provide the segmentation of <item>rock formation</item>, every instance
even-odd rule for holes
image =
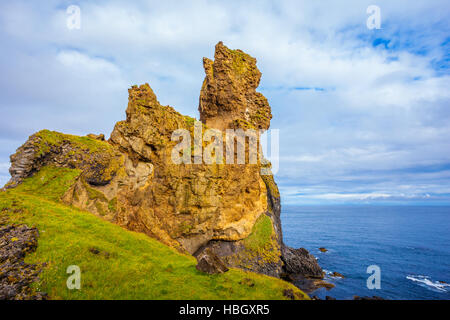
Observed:
[[[261,75],[256,66],[256,59],[239,50],[230,50],[220,42],[216,46],[215,61],[204,58],[205,78],[200,94],[199,107],[201,124],[191,117],[181,115],[171,107],[161,105],[149,84],[129,88],[129,99],[125,120],[117,122],[108,142],[104,140],[104,136],[91,134],[85,137],[78,137],[44,130],[35,134],[11,156],[11,180],[6,187],[13,187],[45,165],[73,168],[81,171],[76,181],[61,199],[66,203],[91,212],[131,230],[142,232],[182,251],[201,257],[210,252],[219,257],[228,267],[236,267],[279,277],[282,273],[302,273],[306,276],[321,277],[322,271],[313,257],[305,250],[296,251],[283,245],[280,217],[280,195],[272,175],[263,174],[270,167],[260,154],[256,162],[243,164],[216,161],[210,164],[195,161],[198,154],[195,146],[182,149],[185,161],[178,163],[173,162],[174,149],[181,141],[173,137],[174,132],[183,128],[188,134],[182,138],[196,141],[196,132],[206,133],[200,146],[207,148],[206,134],[210,129],[221,130],[220,135],[227,129],[268,130],[272,116],[270,107],[266,98],[256,91]],[[219,145],[214,150],[215,156],[225,146]],[[245,140],[243,144],[248,147],[252,142]],[[211,145],[220,137],[215,135]],[[250,154],[246,151],[245,158],[249,160]]]
[[[215,46],[215,60],[213,61],[207,58],[202,59],[206,75],[201,89],[199,106],[200,120],[210,127],[217,128],[222,130],[228,128],[248,128],[269,129],[271,117],[272,119],[271,109],[267,100],[262,94],[256,91],[260,81],[261,73],[256,66],[256,59],[240,50],[230,50],[220,42]]]

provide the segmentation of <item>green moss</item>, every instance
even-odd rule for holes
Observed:
[[[47,263],[39,277],[40,281],[33,286],[38,290],[47,292],[52,299],[286,299],[282,292],[288,288],[302,295],[302,292],[290,284],[279,279],[231,268],[225,274],[207,275],[195,269],[196,261],[194,257],[181,254],[175,250],[143,234],[130,231],[88,213],[49,199],[56,199],[55,195],[64,193],[69,186],[68,181],[73,181],[79,171],[60,168],[44,168],[42,172],[53,172],[55,186],[49,183],[45,184],[46,177],[41,182],[39,174],[25,180],[22,188],[14,188],[0,193],[0,218],[7,219],[9,223],[21,223],[37,227],[40,234],[37,250],[26,257],[26,263]],[[81,290],[68,290],[66,283],[69,276],[66,272],[68,265],[78,265],[81,270]],[[251,240],[256,244],[264,243],[268,232],[267,223],[264,219],[256,228]],[[94,255],[88,249],[95,247],[106,255]],[[250,279],[254,285],[250,287],[244,283],[242,279]],[[38,189],[42,186],[46,191],[41,194]],[[61,186],[56,185],[57,180],[63,182]],[[55,191],[50,190],[51,186],[56,187]]]
[[[191,127],[193,127],[196,120],[196,119],[189,116],[184,116],[184,119],[188,128]]]
[[[257,251],[263,248],[265,248],[266,244],[271,243],[272,234],[274,233],[271,220],[266,214],[262,214],[258,219],[253,227],[252,232],[244,241],[247,248]]]
[[[248,65],[252,58],[247,54],[240,50],[229,50],[232,54],[233,59],[232,64],[233,69],[236,73],[240,75],[244,74],[247,70]]]
[[[102,177],[104,181],[110,181],[117,173],[123,166],[124,161],[124,157],[122,154],[119,158],[113,157],[110,160],[105,168],[102,172]]]
[[[251,129],[255,129],[255,126],[253,124],[246,120],[242,119],[235,119],[234,121],[233,119],[233,124],[234,128]]]
[[[254,114],[250,115],[250,117],[254,123],[255,122],[258,123],[262,121],[270,121],[270,110],[266,109],[258,108]]]
[[[253,227],[252,232],[244,241],[244,244],[246,249],[241,255],[241,260],[250,262],[251,261],[256,261],[261,264],[272,263],[278,263],[280,256],[280,252],[274,228],[273,227],[271,219],[263,213],[258,219]],[[247,266],[250,270],[251,265]]]

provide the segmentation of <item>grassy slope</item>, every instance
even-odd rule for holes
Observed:
[[[79,173],[75,170],[45,167],[33,177],[26,180],[16,188],[0,193],[0,222],[6,218],[9,223],[25,223],[30,226],[36,226],[40,232],[38,250],[26,258],[27,263],[39,263],[46,262],[47,266],[41,275],[41,282],[36,285],[37,289],[47,292],[52,299],[284,299],[283,290],[290,289],[302,295],[301,291],[289,283],[266,276],[234,269],[224,274],[216,275],[208,275],[195,270],[196,260],[192,257],[178,252],[143,234],[132,232],[105,221],[91,214],[65,205],[59,202],[59,198],[70,185]],[[78,265],[82,272],[80,290],[68,290],[66,286],[67,275],[66,268],[70,265]],[[89,252],[91,248],[99,249],[100,255]]]

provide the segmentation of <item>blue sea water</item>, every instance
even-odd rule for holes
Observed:
[[[281,218],[285,244],[294,247],[304,247],[317,257],[321,267],[329,273],[336,271],[344,275],[344,279],[326,276],[326,280],[335,284],[335,288],[328,290],[322,288],[310,294],[323,298],[328,295],[340,299],[353,299],[353,295],[364,296],[378,296],[388,299],[450,299],[450,207],[422,206],[286,206],[282,207]],[[369,265],[378,265],[381,271],[381,289],[367,289],[367,278],[373,273],[366,273]],[[324,246],[329,252],[323,253],[317,249]]]

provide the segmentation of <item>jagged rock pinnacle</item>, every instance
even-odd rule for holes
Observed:
[[[260,81],[261,73],[256,66],[256,59],[240,50],[232,50],[228,48],[220,41],[215,48],[215,57],[214,61],[207,58],[202,59],[206,75],[201,90],[199,104],[200,120],[210,127],[222,130],[228,128],[259,129],[267,130],[270,125],[270,121],[272,117],[271,109],[267,100],[262,94],[256,91]]]

